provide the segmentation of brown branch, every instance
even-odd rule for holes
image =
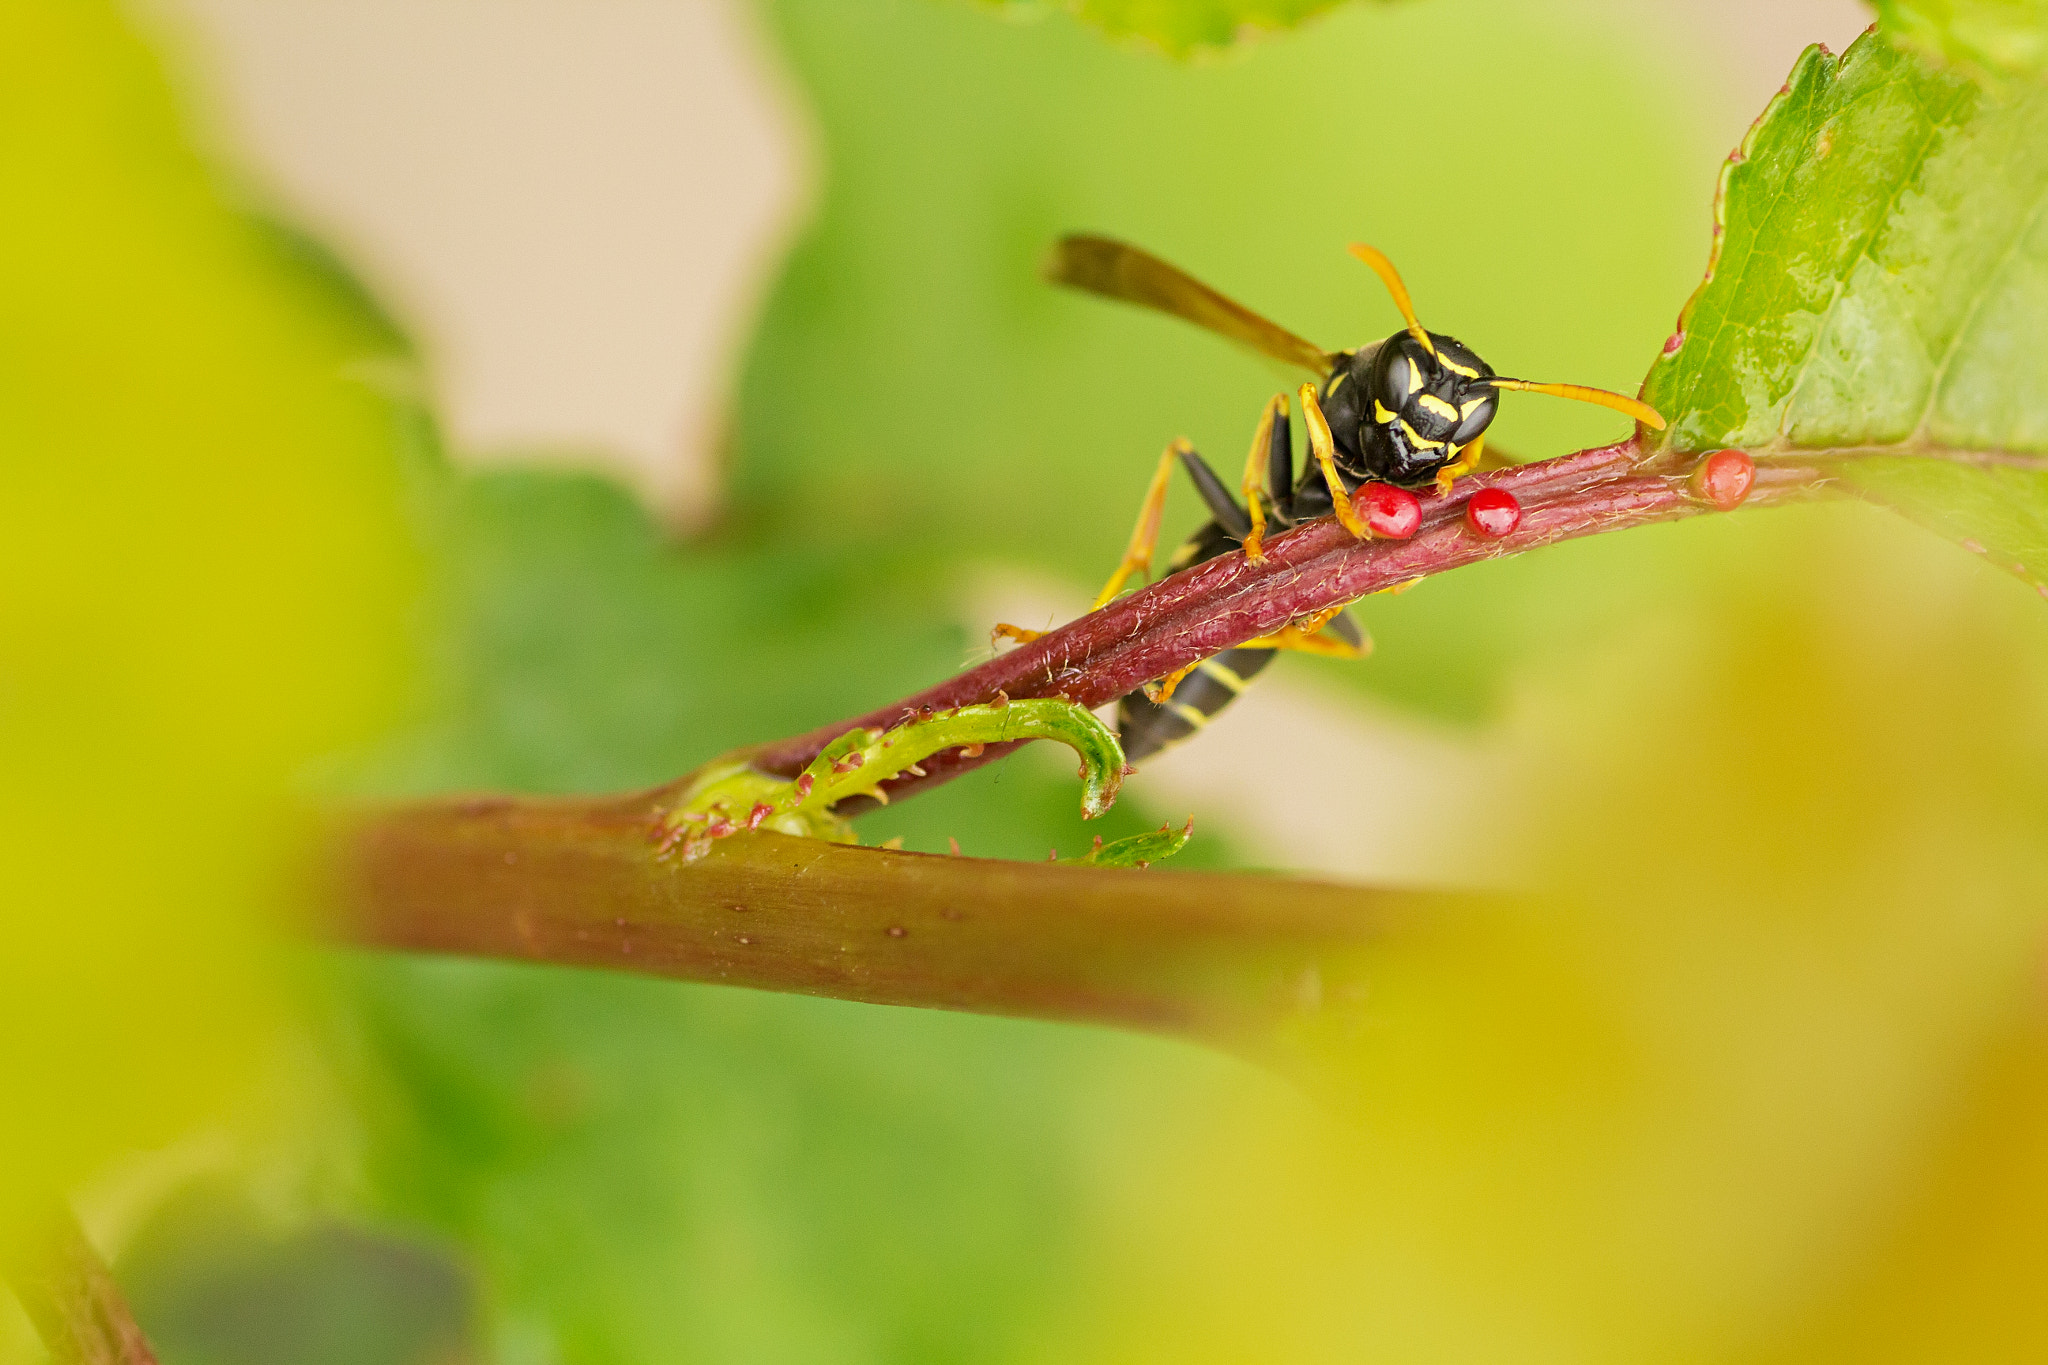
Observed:
[[[437,801],[369,814],[336,834],[331,886],[332,933],[356,943],[592,966],[865,1001],[1105,1023],[1246,1043],[1289,1015],[1359,986],[1359,956],[1397,919],[1445,905],[1427,896],[1258,878],[1089,869],[892,853],[759,833],[722,838],[697,862],[662,856],[656,814],[680,783],[641,794],[592,800]],[[1665,457],[1647,466],[1631,442],[1473,477],[1445,497],[1425,496],[1422,524],[1412,539],[1358,542],[1329,518],[1276,537],[1259,565],[1237,552],[1195,566],[905,701],[753,751],[756,766],[790,777],[851,726],[887,727],[915,709],[1057,694],[1093,708],[1197,660],[1331,606],[1456,567],[1574,538],[1713,510],[1687,493],[1686,471]],[[1513,491],[1524,509],[1517,531],[1488,540],[1465,527],[1464,502],[1487,486]],[[989,746],[977,756],[951,749],[891,785],[897,795],[952,777],[1015,746]],[[1750,502],[1774,503],[1810,493],[1820,481],[1813,469],[1759,468]]]
[[[453,801],[404,807],[370,817],[340,834],[333,932],[350,943],[592,967],[870,1002],[1109,1024],[1236,1043],[1361,984],[1356,957],[1392,923],[1438,903],[1435,897],[1258,877],[1083,868],[894,852],[763,833],[725,838],[694,863],[660,855],[648,838],[645,800]]]
[[[156,1358],[108,1269],[67,1207],[58,1202],[42,1211],[42,1238],[8,1265],[8,1278],[22,1306],[57,1365],[156,1365]]]

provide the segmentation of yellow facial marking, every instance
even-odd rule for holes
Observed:
[[[1326,391],[1326,397],[1335,394],[1348,377],[1348,371],[1340,371],[1330,382]]]
[[[1459,411],[1461,417],[1469,417],[1489,400],[1485,394],[1470,400],[1463,404]]]
[[[1393,422],[1397,416],[1376,399],[1374,405],[1374,421],[1381,424]]]
[[[1398,426],[1409,442],[1418,451],[1424,451],[1438,449],[1444,443],[1437,441],[1424,440],[1405,420],[1399,420]]]
[[[1424,410],[1448,420],[1456,421],[1460,416],[1459,410],[1447,401],[1432,394],[1422,394],[1415,399],[1416,404]]]
[[[1439,362],[1455,373],[1465,377],[1475,379],[1479,377],[1478,371],[1467,367],[1439,353],[1438,358]]]
[[[1422,379],[1418,367],[1411,362],[1408,366],[1407,381],[1407,393],[1412,395],[1422,388]]]

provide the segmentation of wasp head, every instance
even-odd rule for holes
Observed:
[[[1426,480],[1486,430],[1498,407],[1492,368],[1462,343],[1444,334],[1428,333],[1430,347],[1407,331],[1396,332],[1376,349],[1368,376],[1371,410],[1361,415],[1368,430],[1361,432],[1361,447],[1378,454],[1376,474],[1390,482],[1410,485]]]

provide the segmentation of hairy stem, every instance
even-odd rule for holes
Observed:
[[[882,726],[917,708],[967,705],[996,697],[1061,696],[1091,709],[1221,650],[1278,630],[1290,622],[1382,590],[1487,559],[1506,557],[1565,540],[1711,512],[1686,490],[1688,465],[1647,472],[1634,441],[1462,479],[1447,497],[1424,493],[1422,525],[1410,539],[1359,541],[1327,517],[1266,542],[1264,562],[1254,565],[1240,552],[1213,559],[1127,596],[989,662],[888,707],[755,750],[752,762],[769,772],[794,773],[850,726]],[[1463,510],[1473,493],[1487,486],[1508,490],[1520,500],[1524,514],[1515,532],[1498,540],[1478,536],[1464,525]],[[975,756],[952,750],[924,763],[925,775],[895,779],[885,787],[893,799],[1002,756],[1016,746],[991,746]],[[1812,467],[1760,466],[1749,504],[1767,504],[1809,495],[1820,481]]]
[[[1239,1044],[1360,987],[1360,956],[1394,920],[1446,904],[1426,896],[1257,878],[995,862],[861,849],[757,829],[706,842],[693,860],[667,856],[668,812],[694,789],[688,776],[655,791],[599,800],[449,800],[376,811],[343,828],[333,843],[333,932],[352,943],[602,967],[857,1000],[1114,1024]],[[1383,588],[1564,540],[1712,511],[1686,491],[1690,461],[1644,463],[1632,442],[1468,478],[1448,496],[1424,495],[1422,526],[1411,539],[1359,541],[1329,518],[1270,540],[1260,565],[1237,552],[1194,566],[905,701],[740,755],[754,773],[793,780],[852,729],[879,731],[931,710],[1055,696],[1092,708],[1219,651]],[[944,748],[879,787],[896,798],[1013,750],[1016,744]],[[1514,492],[1524,512],[1513,534],[1492,540],[1466,528],[1465,501],[1489,485]],[[1811,493],[1822,480],[1812,468],[1759,468],[1749,501],[1774,503]]]
[[[104,1261],[94,1250],[69,1208],[54,1202],[41,1213],[42,1238],[8,1264],[8,1280],[56,1365],[156,1365],[156,1358]]]

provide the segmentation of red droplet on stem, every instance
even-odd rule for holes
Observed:
[[[1375,536],[1396,539],[1411,538],[1419,527],[1421,516],[1420,504],[1412,492],[1381,482],[1370,482],[1360,486],[1354,494],[1354,503],[1364,517],[1369,528]]]
[[[1711,453],[1696,466],[1690,480],[1692,494],[1724,511],[1737,507],[1746,500],[1755,479],[1755,465],[1751,456],[1742,450],[1722,449]]]
[[[1472,530],[1489,538],[1502,538],[1513,532],[1521,522],[1522,510],[1517,499],[1510,492],[1495,488],[1485,488],[1474,493],[1466,504],[1466,520]]]

